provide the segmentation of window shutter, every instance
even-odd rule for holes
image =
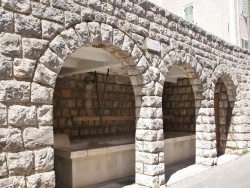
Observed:
[[[242,14],[243,16],[248,17],[248,0],[242,0]]]

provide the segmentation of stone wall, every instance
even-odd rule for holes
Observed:
[[[232,45],[145,0],[73,0],[24,0],[20,1],[0,0],[0,120],[1,172],[0,187],[54,187],[53,157],[45,157],[53,155],[53,94],[58,74],[66,58],[76,50],[84,46],[98,47],[108,51],[117,58],[125,69],[132,82],[135,97],[136,113],[136,184],[146,187],[159,187],[165,184],[164,152],[163,154],[164,139],[162,113],[162,98],[163,86],[169,71],[172,67],[177,66],[184,70],[192,85],[195,99],[196,117],[196,163],[206,165],[215,165],[217,160],[215,128],[214,105],[213,97],[217,80],[221,77],[227,89],[229,101],[234,101],[230,126],[233,140],[231,144],[240,152],[250,148],[250,108],[248,104],[250,99],[249,74],[249,65],[250,57],[248,51]],[[33,158],[26,163],[14,163],[13,168],[8,168],[12,162],[12,153],[20,153],[20,159]],[[23,164],[20,168],[18,164]]]
[[[163,116],[164,132],[173,131],[178,131],[195,132],[195,100],[193,90],[191,85],[189,81],[189,79],[178,79],[176,84],[168,82],[164,83],[163,96],[163,106],[162,104],[163,112]]]
[[[88,138],[94,138],[106,136],[133,135],[135,134],[135,120],[116,120],[112,119],[99,121],[101,120],[77,121],[72,120],[75,117],[100,117],[98,110],[102,108],[103,97],[106,78],[106,75],[102,74],[97,74],[98,90],[100,107],[98,109],[98,104],[96,90],[96,84],[91,82],[85,82],[85,79],[94,78],[94,73],[88,73],[84,74],[79,74],[61,78],[57,78],[54,94],[53,107],[54,105],[54,134],[60,133],[67,134],[71,139]],[[119,119],[120,116],[127,116],[133,119],[135,116],[135,99],[131,82],[120,84],[116,84],[116,76],[110,74],[106,87],[105,101],[103,111],[103,116],[115,116]]]

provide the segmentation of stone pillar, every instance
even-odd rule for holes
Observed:
[[[163,140],[164,138],[163,131],[162,108],[162,98],[157,96],[144,96],[142,97],[137,97],[137,101],[141,99],[141,106],[136,109],[137,122],[136,137],[136,184],[147,187],[155,188],[163,186],[165,183],[165,175],[164,154],[163,150],[164,144]]]

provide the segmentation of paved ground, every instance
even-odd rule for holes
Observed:
[[[180,181],[167,187],[170,188],[250,188],[250,154],[247,154],[242,156],[238,159],[227,163],[216,166],[204,172],[200,173],[196,175]]]
[[[240,157],[236,155],[225,155],[221,156],[218,160],[218,166],[212,167],[206,167],[199,165],[194,165],[194,158],[171,166],[166,167],[166,187],[169,188],[250,188],[250,177],[249,179],[250,171],[250,154],[247,154],[239,158]],[[93,188],[120,188],[125,186],[130,187],[125,185],[132,185],[135,181],[134,176],[124,178],[115,180],[101,184],[90,187]]]

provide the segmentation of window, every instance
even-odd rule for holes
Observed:
[[[249,16],[248,13],[249,15],[248,10],[248,0],[242,0],[242,14],[244,17],[248,17]]]
[[[244,48],[248,48],[248,41],[244,39],[241,38],[241,47]]]
[[[188,5],[190,6],[186,6],[184,9],[185,15],[185,19],[191,23],[194,23],[193,14],[193,5]]]

